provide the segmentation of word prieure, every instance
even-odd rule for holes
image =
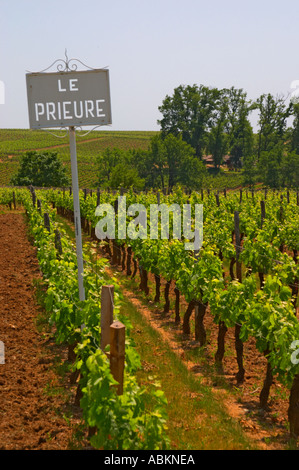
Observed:
[[[35,103],[35,118],[37,122],[41,116],[46,116],[47,120],[64,120],[76,118],[79,119],[91,117],[104,117],[102,105],[105,101],[105,99],[89,100],[68,101],[48,102],[44,103],[40,102]],[[62,93],[68,91],[75,92],[79,90],[77,85],[78,79],[72,79],[68,80],[68,89],[62,85],[60,78],[57,82],[58,91]]]

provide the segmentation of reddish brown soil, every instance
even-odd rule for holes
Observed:
[[[42,310],[37,301],[35,284],[41,277],[34,247],[28,242],[24,213],[4,213],[0,211],[0,340],[5,344],[5,363],[0,365],[0,450],[69,450],[80,421],[80,411],[73,406],[73,392],[69,385],[68,374],[57,373],[65,365],[66,348],[60,348],[52,341],[52,336],[41,330],[38,323]]]

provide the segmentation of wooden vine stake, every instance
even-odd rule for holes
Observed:
[[[44,213],[44,226],[50,233],[50,220],[49,215],[46,211],[46,213]]]
[[[290,393],[288,412],[288,417],[290,429],[290,434],[292,438],[298,439],[299,433],[299,374],[296,374],[294,377]]]
[[[61,235],[59,230],[57,229],[55,229],[55,247],[57,251],[57,257],[59,258],[62,254],[62,250]]]
[[[288,413],[288,417],[290,429],[290,434],[292,438],[298,439],[299,433],[299,374],[296,374],[294,377],[290,393],[289,402]],[[297,250],[294,250],[294,260],[297,265],[298,260],[297,255]],[[297,284],[297,290],[298,288],[298,279],[296,279],[294,284]],[[296,304],[294,305],[295,311],[296,316]],[[298,191],[297,193],[297,205],[298,203]]]
[[[200,347],[202,347],[206,345],[206,333],[204,323],[204,319],[206,311],[207,306],[207,302],[205,305],[201,300],[199,301],[196,300],[195,303],[195,340],[200,342]],[[199,250],[194,250],[195,263],[197,263],[198,262]],[[219,197],[218,200],[219,202]]]
[[[103,352],[106,346],[110,343],[110,326],[113,322],[114,290],[114,285],[106,285],[102,286],[101,295],[101,348]]]
[[[245,371],[243,365],[243,343],[240,337],[241,324],[235,324],[235,347],[237,355],[237,361],[239,368],[238,372],[236,376],[238,383],[242,383],[244,379]],[[239,257],[241,249],[240,245],[241,241],[239,223],[239,212],[235,210],[234,217],[235,238],[236,260],[236,276],[239,282],[242,282],[242,277],[241,264],[239,261]]]
[[[118,382],[117,389],[117,394],[122,396],[123,392],[124,371],[125,357],[125,327],[120,321],[114,321],[110,326],[110,366],[111,372],[114,378]]]
[[[265,201],[263,200],[260,201],[261,209],[261,230],[263,227],[264,220],[266,216],[265,209]]]

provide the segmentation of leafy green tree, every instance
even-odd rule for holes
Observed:
[[[98,174],[99,180],[99,185],[102,187],[111,187],[111,179],[112,173],[114,168],[121,163],[124,159],[124,151],[116,148],[111,149],[107,147],[101,154],[97,156]]]
[[[183,140],[181,136],[175,136],[170,134],[163,138],[161,134],[152,138],[150,148],[148,154],[149,161],[151,161],[153,171],[157,171],[161,180],[162,188],[165,188],[167,184],[170,191],[176,184],[181,184],[189,188],[197,188],[201,187],[203,177],[206,173],[206,169],[203,163],[196,157],[194,148]]]
[[[69,179],[66,174],[66,170],[58,157],[57,152],[43,151],[45,152],[30,151],[22,155],[19,169],[16,175],[11,178],[11,183],[16,186],[25,186],[32,185],[38,187],[60,187],[69,185],[70,183]]]
[[[283,145],[281,144],[274,147],[269,151],[261,152],[260,159],[258,163],[259,174],[261,177],[264,184],[272,188],[279,188],[281,185],[281,165],[283,157]]]
[[[144,189],[144,183],[145,183],[144,179],[140,178],[138,172],[137,168],[135,168],[127,162],[123,161],[115,166],[112,170],[111,174],[110,183],[111,187],[115,189],[121,188],[128,189],[132,187],[135,189],[140,190]]]
[[[299,154],[294,151],[292,152],[284,153],[282,157],[280,169],[281,173],[281,184],[283,187],[287,187],[296,189],[299,188]]]
[[[219,90],[215,88],[211,88],[201,85],[199,87],[196,85],[181,85],[174,89],[173,97],[167,95],[159,109],[163,117],[158,122],[161,126],[162,137],[172,134],[175,136],[181,136],[183,141],[190,145],[195,149],[195,153],[197,157],[202,157],[207,143],[209,129],[216,106],[216,101],[219,96]]]
[[[261,95],[256,102],[256,107],[259,111],[259,119],[258,123],[259,127],[258,133],[257,156],[258,160],[260,159],[261,153],[271,151],[274,147],[283,142],[285,138],[287,119],[291,115],[292,106],[291,102],[287,107],[283,97],[278,97],[274,98],[270,93]]]
[[[99,184],[102,187],[117,189],[121,187],[125,189],[132,187],[139,189],[143,189],[144,185],[144,179],[139,176],[138,168],[136,166],[136,156],[134,151],[127,151],[116,148],[112,149],[106,148],[103,153],[98,156],[97,160],[98,164]]]
[[[253,150],[253,130],[249,118],[249,114],[255,107],[253,103],[247,100],[246,92],[241,89],[236,89],[233,87],[228,90],[225,90],[227,97],[227,102],[228,106],[227,113],[228,151],[235,168],[241,168],[244,157],[252,155]]]
[[[227,98],[222,92],[217,101],[215,112],[211,120],[210,129],[207,146],[207,151],[211,153],[213,160],[215,168],[219,168],[222,162],[228,148],[228,135],[226,131],[228,122],[227,115],[228,117],[228,105]]]
[[[292,113],[294,117],[293,125],[291,129],[290,130],[290,140],[291,150],[295,151],[298,155],[299,153],[299,103],[293,103]]]
[[[151,138],[148,152],[144,155],[144,161],[145,161],[143,174],[142,172],[140,176],[145,176],[148,187],[161,187],[164,191],[165,187],[165,180],[166,176],[165,171],[166,160],[167,160],[165,152],[165,146],[162,139],[160,133]],[[136,160],[140,162],[140,158]]]
[[[257,181],[257,180],[259,172],[256,162],[256,158],[254,154],[249,154],[245,156],[244,156],[242,161],[243,167],[243,183],[244,185],[248,185],[252,188]]]

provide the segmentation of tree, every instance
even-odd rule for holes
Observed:
[[[258,120],[259,128],[258,134],[257,157],[259,161],[262,152],[269,152],[277,145],[284,140],[286,129],[286,121],[291,113],[292,106],[291,102],[287,108],[284,97],[278,97],[274,98],[270,93],[261,95],[256,102],[256,106],[259,111],[259,122]]]
[[[293,103],[293,111],[294,119],[292,128],[290,131],[290,140],[291,150],[295,151],[299,156],[299,103]]]
[[[111,174],[110,184],[112,188],[117,189],[122,188],[126,189],[133,188],[141,191],[144,187],[144,179],[140,178],[138,172],[137,168],[135,168],[127,162],[123,161],[115,166],[112,171]]]
[[[167,95],[159,109],[163,116],[158,122],[161,126],[162,137],[172,134],[176,137],[180,135],[185,142],[193,147],[197,157],[202,157],[205,148],[207,143],[209,129],[216,106],[216,101],[219,96],[219,90],[215,88],[211,88],[201,85],[199,87],[196,85],[181,85],[174,89],[173,97]]]
[[[163,190],[167,184],[170,192],[176,184],[181,184],[191,189],[201,187],[203,177],[206,173],[206,169],[203,163],[196,157],[194,149],[182,139],[182,136],[176,136],[169,134],[164,138],[160,135],[154,136],[151,140],[150,147],[148,153],[148,160],[151,164],[152,171],[154,171],[161,181]]]
[[[249,154],[245,156],[244,155],[242,162],[244,171],[243,174],[243,183],[244,185],[248,185],[252,188],[256,182],[258,175],[258,169],[256,163],[256,158],[253,154]]]
[[[101,154],[97,156],[98,171],[99,185],[102,187],[111,187],[111,177],[113,169],[124,160],[124,151],[120,150],[116,148],[111,149],[107,147]]]
[[[150,142],[149,149],[145,157],[146,164],[145,171],[147,174],[146,180],[150,185],[152,187],[160,186],[164,191],[165,185],[165,168],[166,162],[165,147],[162,139],[160,133],[151,138]]]
[[[97,157],[99,177],[99,184],[101,187],[112,188],[116,189],[121,187],[125,189],[132,187],[139,189],[143,189],[144,185],[144,180],[139,175],[135,162],[136,157],[134,151],[127,151],[116,148],[111,149],[107,148],[104,152]]]
[[[219,168],[222,162],[227,150],[228,146],[228,135],[226,132],[228,120],[227,121],[228,110],[228,106],[227,97],[222,93],[221,93],[218,101],[217,99],[216,108],[213,117],[211,120],[210,129],[207,146],[207,150],[211,153],[213,160],[215,168]]]
[[[259,173],[261,177],[264,184],[272,188],[279,188],[281,185],[281,164],[282,162],[284,149],[282,144],[278,144],[269,151],[267,152],[265,151],[261,152],[260,159],[258,163]]]
[[[37,187],[61,187],[69,185],[70,183],[69,179],[66,174],[66,170],[58,157],[57,152],[49,152],[45,151],[40,153],[36,151],[30,151],[22,155],[19,169],[16,175],[11,178],[11,183],[16,186],[27,186],[31,185]]]
[[[282,157],[281,164],[281,186],[286,187],[292,188],[296,189],[299,188],[299,154],[294,151],[292,152],[284,153]]]
[[[228,151],[233,163],[234,167],[239,168],[242,166],[242,162],[246,157],[251,155],[253,151],[253,130],[248,117],[251,111],[254,109],[255,105],[246,99],[246,93],[241,89],[236,89],[233,87],[226,91],[228,107],[227,114]]]

